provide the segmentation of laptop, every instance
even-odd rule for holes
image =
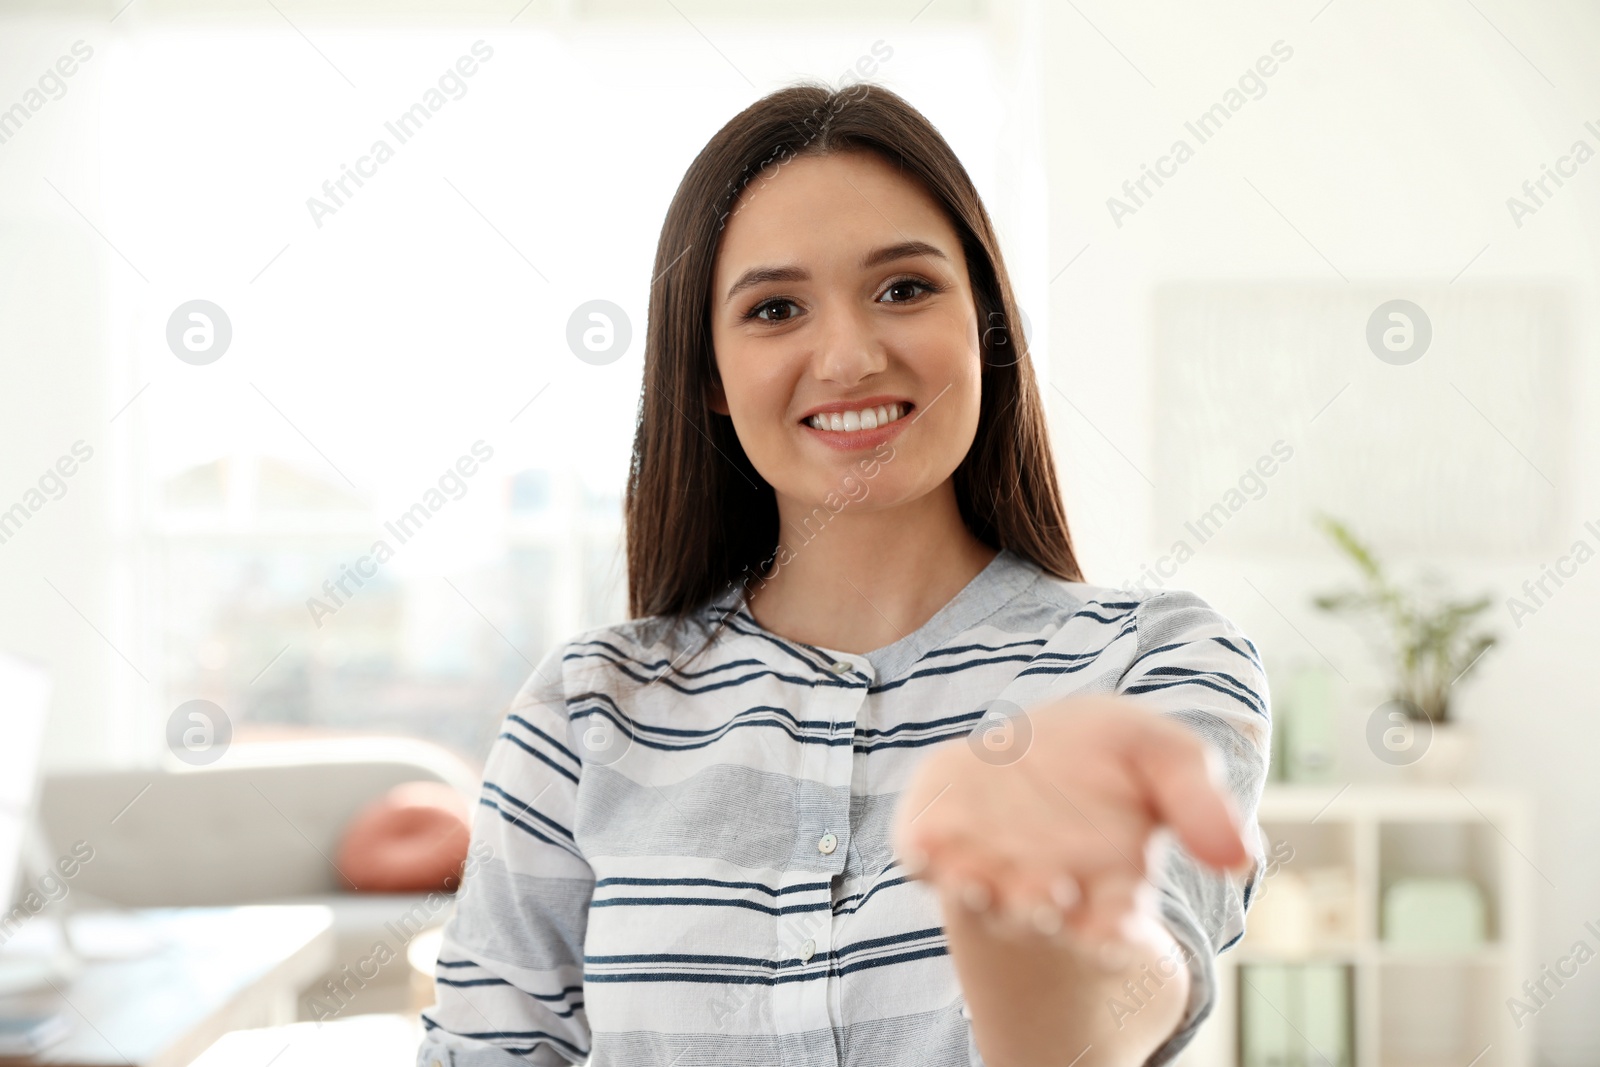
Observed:
[[[38,987],[60,972],[60,951],[39,952],[33,918],[44,910],[36,879],[38,860],[39,840],[35,813],[41,786],[40,763],[51,688],[48,672],[38,664],[0,651],[0,805],[0,994]]]

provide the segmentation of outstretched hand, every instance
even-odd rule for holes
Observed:
[[[1237,870],[1254,861],[1211,747],[1185,727],[1124,697],[1084,696],[1043,705],[1003,722],[981,724],[967,743],[941,745],[919,766],[899,803],[893,829],[893,846],[910,874],[933,884],[944,900],[982,914],[990,931],[1007,938],[1043,938],[1092,950],[1107,967],[1116,967],[1126,945],[1148,939],[1149,924],[1159,918],[1153,886],[1147,876],[1158,861],[1162,830],[1169,830],[1194,858],[1214,868]]]

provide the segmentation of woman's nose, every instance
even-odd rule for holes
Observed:
[[[873,327],[869,315],[859,311],[835,308],[826,311],[814,358],[814,370],[819,379],[849,386],[885,368],[887,363],[886,349]]]

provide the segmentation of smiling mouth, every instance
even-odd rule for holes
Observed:
[[[819,431],[852,432],[876,429],[899,421],[909,415],[914,405],[910,404],[898,402],[842,412],[819,413],[803,420],[804,424]]]

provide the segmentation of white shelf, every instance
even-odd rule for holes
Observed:
[[[1481,948],[1460,950],[1422,949],[1382,946],[1376,952],[1377,963],[1384,964],[1423,966],[1484,966],[1503,967],[1507,962],[1508,954],[1505,946],[1492,943]]]
[[[1238,1067],[1239,966],[1252,964],[1337,963],[1350,969],[1353,1067],[1462,1067],[1480,1055],[1473,1067],[1531,1067],[1529,1031],[1518,1032],[1505,1009],[1505,998],[1516,994],[1522,979],[1531,974],[1529,880],[1531,871],[1528,804],[1518,793],[1469,785],[1385,786],[1332,783],[1325,785],[1270,785],[1257,811],[1269,850],[1287,840],[1295,848],[1283,871],[1340,865],[1350,871],[1354,885],[1353,940],[1303,946],[1298,951],[1250,942],[1250,916],[1245,939],[1216,958],[1220,997],[1211,1017],[1179,1062],[1187,1067]],[[1488,943],[1464,949],[1432,949],[1387,945],[1380,937],[1382,892],[1396,877],[1415,875],[1457,875],[1471,878],[1485,896]]]

